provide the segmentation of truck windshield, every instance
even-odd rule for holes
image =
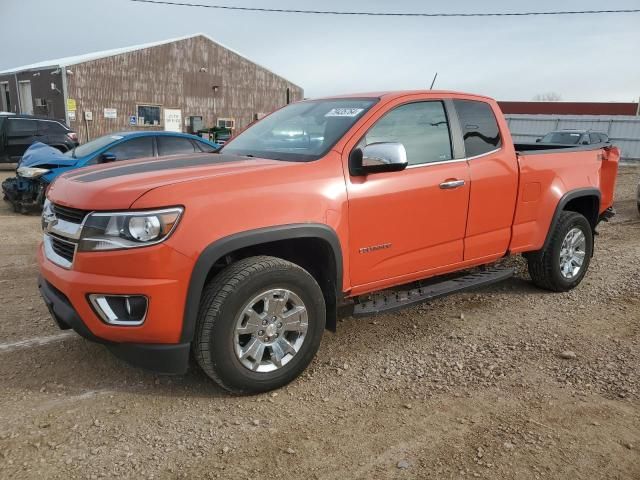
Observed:
[[[269,159],[291,161],[310,161],[319,159],[327,153],[333,146],[361,116],[379,100],[374,98],[364,99],[353,98],[351,99],[334,99],[300,102],[282,108],[244,131],[226,146],[222,148],[221,153],[260,157]]]
[[[582,135],[580,132],[551,132],[542,137],[541,143],[564,144],[571,144],[573,145],[578,143]]]
[[[78,158],[90,155],[99,150],[113,143],[122,139],[123,137],[119,135],[108,135],[101,137],[97,138],[85,144],[79,146],[65,153],[66,156],[74,158]]]

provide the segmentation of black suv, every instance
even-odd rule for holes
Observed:
[[[0,114],[0,163],[18,162],[27,148],[36,141],[50,145],[64,152],[68,151],[79,144],[77,134],[70,129],[61,121],[53,119],[24,115]]]

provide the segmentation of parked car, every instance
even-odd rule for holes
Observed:
[[[24,115],[17,115],[3,111],[0,115],[0,163],[10,163],[19,161],[27,149],[35,142],[40,142],[51,146],[62,152],[66,152],[79,145],[77,134],[65,125],[62,121],[53,119]]]
[[[33,207],[41,207],[44,200],[44,194],[49,184],[62,173],[87,166],[123,160],[190,153],[212,152],[219,148],[218,145],[196,136],[179,133],[155,131],[143,132],[138,131],[117,133],[104,136],[77,147],[65,153],[42,143],[35,143],[26,151],[17,168],[17,176],[3,181],[2,187],[5,198],[12,203],[16,211],[25,211]]]
[[[532,145],[513,144],[505,118],[494,100],[477,95],[431,91],[360,95],[304,101],[283,107],[242,132],[213,156],[193,155],[147,163],[139,161],[80,170],[62,175],[49,189],[43,215],[44,240],[38,251],[40,291],[58,325],[105,344],[117,355],[136,365],[166,373],[185,373],[191,353],[204,372],[221,386],[235,393],[261,392],[283,386],[301,374],[317,352],[324,329],[336,330],[338,312],[350,305],[353,315],[372,315],[509,278],[515,271],[510,267],[488,267],[508,255],[525,254],[533,283],[544,289],[561,293],[577,287],[586,275],[594,247],[594,234],[599,222],[611,216],[619,149],[603,144],[541,150]]]
[[[558,145],[589,145],[609,142],[608,136],[604,133],[587,130],[560,130],[556,131],[552,131],[535,141],[539,143]]]

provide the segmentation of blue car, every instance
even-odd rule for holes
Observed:
[[[116,133],[103,136],[63,153],[54,148],[39,142],[32,144],[25,152],[17,168],[17,177],[6,179],[2,184],[4,198],[12,203],[15,211],[23,212],[33,207],[42,207],[47,187],[56,177],[65,172],[82,167],[117,161],[141,158],[216,151],[220,146],[197,136],[173,132],[153,131],[143,132],[137,131]]]

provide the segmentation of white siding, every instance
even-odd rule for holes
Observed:
[[[623,159],[630,160],[640,160],[640,117],[634,116],[605,116],[573,115],[544,115],[510,114],[506,116],[514,142],[519,143],[535,142],[536,139],[553,130],[571,129],[590,130],[606,133],[612,142],[621,149]]]

